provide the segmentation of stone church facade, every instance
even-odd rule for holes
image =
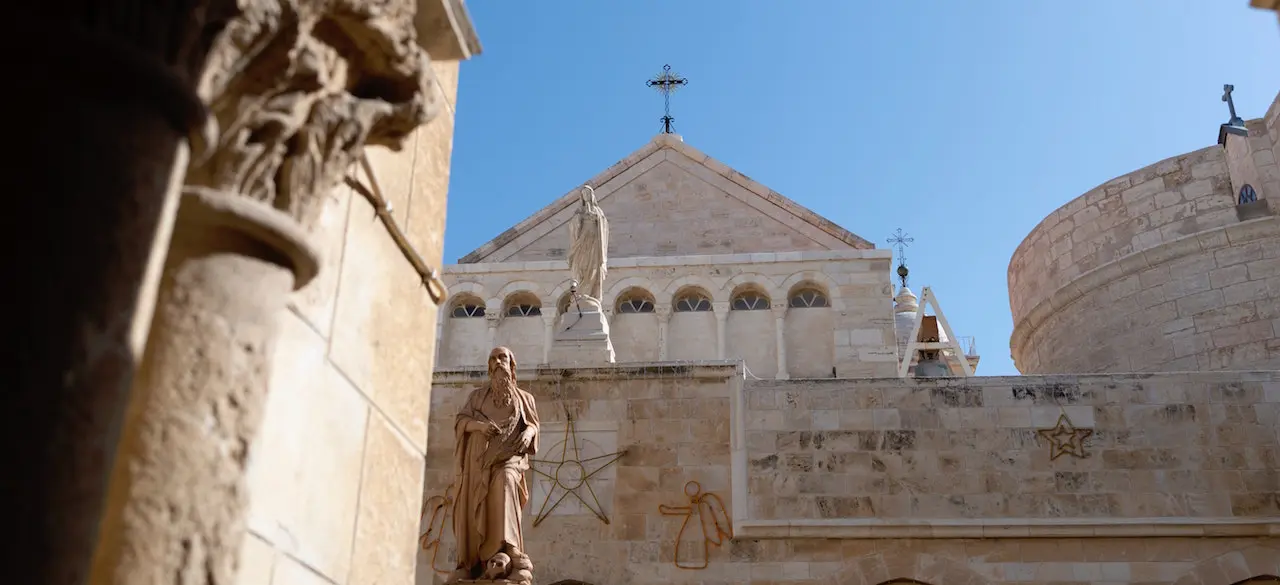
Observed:
[[[881,251],[687,146],[676,136],[663,135],[591,181],[616,232],[605,296],[618,363],[579,367],[547,362],[568,287],[566,228],[576,190],[445,270],[453,295],[441,312],[439,366],[433,374],[418,571],[418,585],[440,583],[453,566],[448,517],[452,494],[453,418],[468,390],[486,382],[484,358],[494,344],[515,348],[520,382],[537,400],[544,438],[528,475],[533,498],[525,512],[525,541],[540,584],[999,585],[1255,585],[1280,583],[1280,372],[1266,360],[1211,362],[1200,371],[1127,373],[1111,362],[1074,374],[1066,364],[1015,377],[898,377],[913,324],[928,295],[893,289],[889,251]],[[1084,204],[1138,206],[1176,193],[1196,209],[1212,195],[1226,195],[1227,175],[1244,157],[1259,168],[1257,197],[1269,211],[1267,154],[1232,155],[1239,142],[1228,137],[1224,145],[1150,169],[1162,190],[1101,190]],[[1242,255],[1246,276],[1273,264],[1274,217],[1233,200],[1203,209],[1215,218],[1222,235],[1190,234],[1199,254]],[[1042,270],[1020,249],[1010,268],[1016,316],[1050,280],[1011,274]],[[1079,335],[1060,350],[1087,360],[1108,343],[1101,330],[1045,324],[1042,331]],[[1207,305],[1188,315],[1160,313],[1169,323],[1209,326],[1226,318]],[[1186,291],[1201,277],[1180,263],[1158,294]],[[1250,121],[1246,143],[1271,144],[1274,126]],[[1140,277],[1100,287],[1109,294],[1143,283]],[[1208,180],[1211,193],[1196,194],[1205,171],[1225,178]],[[1247,304],[1254,317],[1265,311],[1265,295]],[[756,230],[744,239],[726,231],[733,224]],[[1039,227],[1027,240],[1064,229]],[[1175,309],[1188,302],[1165,296]]]
[[[890,254],[684,143],[678,135],[662,134],[590,181],[611,224],[609,270],[603,302],[610,324],[617,362],[742,359],[751,376],[769,379],[895,376],[898,361],[890,273]],[[546,363],[558,317],[569,308],[569,279],[565,255],[569,240],[567,225],[577,199],[576,189],[444,270],[453,297],[440,314],[439,366],[446,368],[482,365],[493,345],[510,346],[526,364]]]

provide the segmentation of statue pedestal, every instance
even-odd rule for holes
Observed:
[[[554,334],[548,361],[550,365],[594,365],[614,363],[615,356],[610,337],[609,324],[606,315],[601,311],[598,301],[585,297],[570,305],[567,312],[561,315]]]

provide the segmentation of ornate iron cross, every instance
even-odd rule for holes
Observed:
[[[897,271],[902,287],[906,287],[909,272],[905,263],[905,248],[915,239],[904,232],[901,228],[897,228],[895,232],[887,241],[896,248],[896,253],[899,259],[899,263]]]
[[[673,133],[673,125],[674,119],[669,112],[670,95],[683,86],[688,85],[688,80],[671,71],[670,64],[663,66],[663,72],[657,75],[652,79],[646,81],[646,85],[654,89],[664,96],[664,115],[661,119],[663,126],[663,133],[669,134]]]

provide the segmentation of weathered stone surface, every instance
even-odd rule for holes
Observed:
[[[1280,136],[1280,102],[1277,98],[1263,118],[1247,122],[1249,138],[1231,136],[1225,147],[1215,146],[1165,160],[1111,181],[1061,207],[1033,229],[1015,252],[1009,266],[1008,284],[1015,328],[1010,344],[1015,363],[1023,373],[1172,371],[1280,368],[1280,343],[1274,332],[1265,331],[1280,293],[1280,265],[1270,259],[1280,254],[1280,224],[1271,213],[1256,213],[1280,192],[1275,161],[1276,136]],[[1238,192],[1246,183],[1254,187],[1260,199],[1255,205],[1237,207]],[[1212,314],[1245,311],[1254,316],[1229,323],[1211,319]]]
[[[743,382],[734,363],[628,363],[599,368],[531,369],[521,373],[546,420],[615,429],[617,447],[628,451],[617,464],[607,525],[584,509],[552,514],[525,537],[546,581],[573,579],[601,585],[676,583],[886,583],[898,578],[937,583],[1187,583],[1230,585],[1274,570],[1280,551],[1268,534],[1280,524],[1280,510],[1274,507],[1280,448],[1274,429],[1280,406],[1280,375],[1274,372],[1158,374],[905,380],[886,379]],[[484,373],[475,369],[436,371],[425,487],[427,497],[442,494],[450,479],[451,410]],[[678,541],[682,517],[663,514],[658,507],[688,505],[684,489],[690,479],[723,500],[735,538],[709,548],[709,564],[700,571],[676,568],[674,558],[701,564],[703,545],[696,518]],[[1050,459],[1049,444],[1035,431],[1052,426],[1065,413],[1075,426],[1094,431],[1085,442],[1089,457]],[[1205,580],[1210,568],[1225,565],[1235,572]],[[418,583],[429,584],[432,574],[424,570]],[[452,544],[446,534],[442,558]]]
[[[217,123],[217,141],[196,149],[187,180],[188,185],[241,194],[285,212],[304,226],[312,227],[322,208],[322,202],[367,144],[400,148],[407,135],[436,115],[440,106],[426,52],[417,45],[413,23],[415,3],[405,1],[372,3],[359,0],[265,0],[244,3],[242,16],[233,20],[213,50],[199,88]]]

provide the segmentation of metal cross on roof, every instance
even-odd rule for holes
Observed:
[[[671,71],[670,64],[663,66],[663,72],[657,75],[652,79],[646,81],[646,85],[653,88],[664,96],[664,115],[661,119],[663,126],[663,133],[670,134],[674,132],[673,127],[674,118],[669,113],[670,95],[683,86],[688,85],[688,80]]]
[[[1238,126],[1242,126],[1244,123],[1243,119],[1238,117],[1234,104],[1232,93],[1235,87],[1229,83],[1224,86],[1224,93],[1221,99],[1228,104],[1230,115],[1229,125]]]
[[[887,241],[896,248],[899,263],[897,271],[902,287],[906,287],[909,272],[905,263],[905,248],[915,239],[904,232],[901,228],[897,228],[895,232]]]

